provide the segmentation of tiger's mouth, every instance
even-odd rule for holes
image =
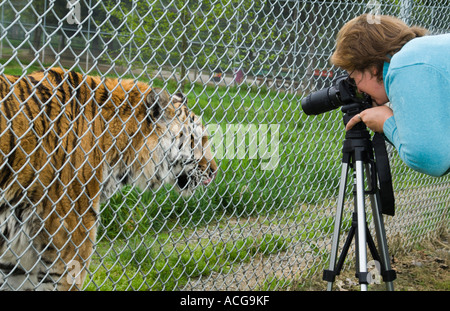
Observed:
[[[198,169],[194,169],[190,171],[184,171],[178,176],[176,180],[176,184],[180,191],[181,192],[191,192],[201,185],[205,186],[205,187],[212,183],[216,176],[217,172],[210,169],[206,172]]]

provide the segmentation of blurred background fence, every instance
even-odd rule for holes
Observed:
[[[337,32],[347,20],[363,13],[396,15],[408,23],[426,27],[434,34],[450,32],[450,1],[413,0],[387,1],[204,0],[95,1],[91,0],[2,0],[0,4],[0,74],[22,75],[48,67],[60,66],[86,74],[141,80],[174,92],[183,92],[188,98],[189,108],[202,118],[204,124],[213,125],[217,131],[211,133],[220,170],[213,184],[189,197],[181,197],[168,187],[142,193],[130,185],[113,195],[102,207],[102,220],[88,278],[84,285],[85,290],[214,290],[297,289],[312,276],[321,273],[328,260],[340,172],[341,151],[344,129],[339,110],[312,117],[303,115],[300,104],[306,94],[329,85],[340,71],[329,64]],[[435,236],[449,227],[450,177],[434,178],[414,172],[400,161],[395,150],[389,149],[396,201],[396,216],[385,218],[390,253],[401,254],[425,238]],[[249,146],[253,128],[266,127],[278,135],[278,143],[266,146],[266,150],[254,156],[237,152],[236,133],[240,125],[246,135],[244,145]],[[349,209],[344,222],[349,229],[351,214]]]

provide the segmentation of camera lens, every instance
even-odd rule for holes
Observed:
[[[333,85],[333,86],[311,93],[302,101],[302,110],[308,115],[316,115],[333,110],[346,104],[353,103],[362,103],[365,99],[357,97],[357,88],[354,80],[347,75],[342,75],[337,77]]]
[[[330,86],[332,87],[327,88],[311,93],[302,101],[302,108],[304,112],[308,115],[316,115],[333,110],[341,106],[342,106],[341,100],[339,99],[338,92],[335,86]]]

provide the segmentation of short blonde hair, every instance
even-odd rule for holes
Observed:
[[[377,79],[382,80],[383,70],[383,64],[390,61],[390,57],[400,50],[407,42],[417,37],[423,36],[427,33],[426,29],[416,26],[410,27],[401,20],[393,16],[377,15],[375,22],[368,14],[364,14],[349,21],[342,27],[337,36],[336,49],[331,58],[331,63],[345,70],[350,71],[356,70],[363,71],[370,68],[375,67]]]

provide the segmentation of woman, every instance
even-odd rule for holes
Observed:
[[[427,30],[417,27],[410,27],[397,18],[389,16],[381,16],[377,24],[371,18],[364,14],[346,23],[339,32],[337,38],[336,49],[330,60],[333,64],[346,70],[354,80],[359,91],[372,96],[374,108],[367,109],[351,119],[346,126],[347,131],[359,122],[363,122],[373,131],[382,133],[396,147],[402,160],[414,170],[434,176],[442,176],[450,171],[450,34],[425,36]],[[389,101],[392,109],[384,105]]]

